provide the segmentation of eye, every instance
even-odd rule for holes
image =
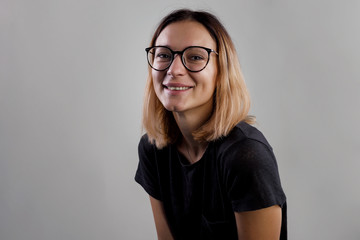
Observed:
[[[204,56],[200,54],[201,55],[197,54],[192,54],[190,55],[191,54],[187,55],[185,59],[186,63],[191,64],[198,64],[202,63],[201,64],[205,61],[207,61],[207,56]]]
[[[184,60],[185,60],[187,64],[202,64],[202,63],[207,61],[208,57],[208,53],[205,49],[198,47],[192,47],[185,50],[184,55]]]
[[[193,56],[189,56],[189,60],[196,61],[204,60],[204,57],[200,55],[191,55]]]
[[[171,61],[172,55],[171,51],[169,49],[162,47],[156,47],[154,53],[155,53],[154,55],[156,60],[159,61]]]
[[[170,59],[171,57],[171,55],[166,53],[157,53],[156,56],[156,58],[160,58],[165,60],[166,59]]]

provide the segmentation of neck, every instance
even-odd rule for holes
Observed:
[[[174,117],[180,130],[182,134],[182,137],[178,144],[178,149],[183,155],[187,157],[190,163],[194,163],[201,159],[207,147],[208,143],[195,140],[192,134],[195,130],[199,129],[208,119],[211,113],[212,109],[208,109],[208,110],[205,114],[201,114],[197,111],[192,112],[191,110],[184,112],[173,112]]]

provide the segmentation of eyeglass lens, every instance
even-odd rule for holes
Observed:
[[[198,47],[191,47],[186,49],[183,53],[182,57],[182,61],[185,67],[191,71],[199,71],[203,69],[208,63],[209,53],[205,49]],[[169,48],[163,47],[154,47],[148,51],[148,60],[151,67],[155,69],[160,71],[164,70],[170,66],[174,58],[173,54]]]

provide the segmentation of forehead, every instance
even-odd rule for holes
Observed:
[[[194,21],[190,21],[186,20],[188,21],[183,21],[172,23],[165,27],[160,34],[156,40],[155,45],[159,46],[160,45],[167,46],[171,48],[176,51],[181,50],[189,46],[201,46],[210,48],[215,49],[216,47],[216,43],[208,31],[201,23]]]

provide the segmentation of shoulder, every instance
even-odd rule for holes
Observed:
[[[218,159],[220,160],[220,164],[226,169],[223,170],[229,169],[234,170],[239,169],[243,170],[258,169],[271,166],[276,167],[276,161],[273,152],[272,148],[268,142],[263,134],[256,128],[244,122],[241,122],[231,131],[229,135],[225,137],[218,142]]]
[[[140,161],[146,161],[144,160],[150,161],[154,161],[158,158],[162,158],[167,152],[169,148],[169,146],[165,146],[164,148],[160,149],[157,148],[155,144],[150,141],[147,134],[144,134],[141,138],[138,145],[138,153]]]
[[[140,150],[145,151],[162,151],[162,150],[167,148],[167,146],[161,149],[158,149],[155,144],[156,143],[151,142],[147,134],[144,134],[140,139],[138,146],[139,152]]]
[[[141,138],[138,145],[138,153],[140,161],[143,161],[153,159],[157,150],[156,146],[150,142],[148,137],[147,134],[144,134]]]
[[[225,137],[217,141],[216,146],[217,144],[219,152],[227,152],[230,150],[245,150],[243,151],[250,150],[262,150],[266,149],[272,152],[272,148],[268,142],[263,134],[256,128],[244,122],[240,122],[239,124],[235,126],[233,130]]]
[[[149,195],[157,199],[161,199],[160,191],[159,191],[158,169],[157,162],[158,164],[156,153],[156,149],[155,145],[151,144],[148,139],[146,133],[140,140],[138,147],[139,162],[135,177],[135,179],[146,191]]]
[[[241,123],[234,128],[232,132],[218,143],[217,156],[216,162],[219,170],[220,178],[226,190],[229,197],[232,201],[234,211],[240,212],[254,210],[267,207],[274,205],[282,205],[286,199],[282,189],[276,159],[271,147],[261,132],[255,128],[245,123]]]
[[[143,150],[145,151],[150,150],[154,148],[154,145],[150,143],[149,139],[147,135],[148,134],[144,134],[140,139],[138,146],[138,150],[141,151],[139,150]]]
[[[270,145],[261,131],[260,131],[255,127],[248,124],[244,122],[239,122],[241,123],[237,124],[227,137],[224,138],[224,143],[227,144],[237,143],[239,142],[246,141],[257,142],[267,147],[272,150],[271,146]]]

